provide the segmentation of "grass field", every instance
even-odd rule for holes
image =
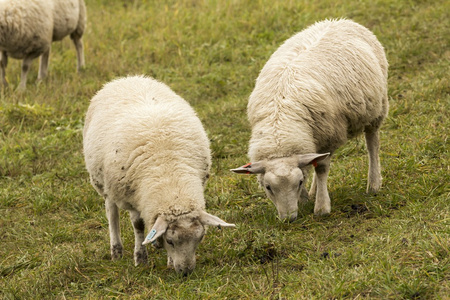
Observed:
[[[177,1],[87,0],[88,28],[84,38],[87,68],[77,75],[75,50],[69,39],[53,44],[48,78],[40,84],[36,83],[38,63],[34,61],[25,93],[14,92],[20,80],[20,62],[11,58],[6,72],[10,88],[0,91],[0,299],[247,299],[450,299],[450,243],[449,138],[450,118],[449,73],[450,43],[449,2],[442,0],[397,1],[393,0],[351,1],[195,0]],[[363,137],[350,141],[334,155],[328,184],[333,210],[326,218],[313,216],[313,202],[301,207],[298,220],[290,224],[281,223],[276,217],[276,210],[252,177],[233,174],[228,169],[245,164],[250,130],[246,117],[246,104],[258,73],[270,56],[284,40],[316,21],[342,17],[350,18],[372,30],[385,48],[390,65],[389,78],[390,111],[381,132],[384,186],[377,196],[366,195],[367,156]],[[193,274],[185,279],[166,269],[166,252],[149,249],[149,266],[134,267],[133,258],[134,237],[127,213],[121,215],[122,234],[125,248],[124,259],[114,262],[110,260],[108,228],[102,200],[90,185],[82,156],[82,126],[90,98],[109,80],[129,74],[146,74],[164,82],[194,106],[208,133],[213,153],[212,173],[205,192],[208,211],[238,225],[236,229],[219,230],[212,227],[197,251],[197,266]]]

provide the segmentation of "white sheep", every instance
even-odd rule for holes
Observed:
[[[310,165],[315,165],[315,172],[309,195],[311,197],[316,194],[314,212],[319,215],[331,213],[330,199],[327,188],[327,181],[332,153],[349,139],[364,132],[369,156],[368,192],[377,192],[381,186],[381,175],[379,158],[379,128],[388,111],[387,82],[388,65],[383,48],[373,33],[366,28],[350,20],[341,19],[318,22],[285,41],[272,55],[261,71],[248,103],[248,117],[252,128],[252,132],[248,154],[252,163],[233,170],[237,173],[246,173],[259,174],[258,178],[268,197],[274,202],[280,218],[293,220],[297,218],[298,202],[308,200],[308,194],[305,188],[306,171]]]
[[[77,53],[77,67],[78,71],[85,65],[82,38],[86,24],[86,9],[84,0],[0,0],[0,85],[6,86],[7,84],[5,72],[8,56],[17,59],[23,59],[21,79],[18,89],[23,91],[26,87],[27,76],[33,59],[40,57],[40,65],[38,75],[38,81],[46,78],[48,67],[50,50],[52,41],[58,41],[69,35],[75,45]]]
[[[146,243],[153,243],[160,247],[164,246],[168,253],[168,266],[185,275],[193,270],[196,262],[195,251],[205,232],[205,225],[228,227],[235,226],[205,212],[204,185],[209,175],[211,160],[209,141],[201,123],[191,106],[164,84],[147,77],[135,76],[115,80],[105,85],[92,99],[86,116],[83,134],[84,155],[91,182],[100,195],[104,197],[109,225],[112,260],[122,257],[123,246],[120,238],[119,215],[118,207],[129,211],[135,234],[135,244],[134,257],[136,265],[147,262]],[[144,235],[145,225],[151,228],[146,240]]]

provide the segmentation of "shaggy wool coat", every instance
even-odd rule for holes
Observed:
[[[150,229],[159,215],[176,218],[181,215],[205,209],[204,185],[209,173],[211,162],[209,143],[206,133],[198,117],[189,104],[164,84],[150,78],[136,76],[115,80],[105,85],[92,100],[86,116],[84,132],[84,151],[86,164],[93,185],[101,195],[115,202],[119,208],[126,209],[130,206],[141,213],[141,217]]]
[[[248,154],[251,161],[281,157],[288,157],[295,154],[312,153],[332,153],[349,139],[361,133],[368,126],[378,127],[388,112],[387,81],[388,65],[383,48],[373,33],[366,28],[350,20],[326,20],[313,25],[285,41],[272,55],[261,71],[248,103],[248,117],[252,128],[252,132]]]

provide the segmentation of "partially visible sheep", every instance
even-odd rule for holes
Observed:
[[[168,252],[168,266],[173,266],[176,271],[186,275],[195,268],[195,251],[205,232],[205,225],[228,227],[235,226],[205,212],[204,185],[209,175],[211,160],[209,141],[200,121],[188,103],[172,91],[165,85],[150,78],[136,76],[118,79],[106,84],[93,98],[87,112],[83,134],[83,140],[85,160],[92,184],[105,201],[111,241],[111,252],[113,261],[122,256],[122,243],[120,238],[119,215],[118,207],[129,211],[135,234],[135,247],[134,256],[136,265],[147,262],[147,253],[145,244],[152,243],[159,247],[163,246]],[[145,224],[151,229],[144,242]]]
[[[366,28],[350,20],[326,20],[315,24],[287,40],[271,57],[261,71],[248,103],[248,116],[252,129],[248,155],[252,163],[233,170],[237,173],[249,173],[258,174],[259,180],[267,195],[275,203],[280,218],[293,220],[297,218],[298,202],[308,198],[305,186],[307,166],[315,165],[315,172],[309,196],[316,194],[314,213],[320,215],[330,213],[331,208],[327,185],[331,154],[348,139],[364,132],[369,155],[368,192],[377,192],[381,186],[381,177],[379,157],[379,128],[388,111],[387,82],[388,65],[383,48],[375,36]]]
[[[80,70],[85,64],[84,59],[83,44],[81,39],[85,29],[86,21],[86,10],[84,0],[1,0],[0,6],[0,85],[6,86],[7,82],[5,76],[5,72],[8,56],[17,59],[23,59],[21,79],[18,89],[23,91],[26,87],[27,75],[33,59],[41,56],[38,77],[38,81],[46,77],[48,68],[50,50],[52,41],[59,41],[69,34],[75,45],[77,53],[77,69]]]

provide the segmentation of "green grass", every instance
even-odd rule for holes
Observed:
[[[363,1],[270,1],[266,0],[220,1],[151,1],[87,0],[89,24],[84,38],[87,67],[80,75],[76,73],[75,50],[69,39],[53,44],[48,79],[36,85],[38,62],[33,63],[26,92],[15,93],[20,77],[20,61],[10,59],[6,75],[11,87],[0,93],[0,299],[105,298],[149,299],[450,299],[449,141],[450,115],[449,78],[450,38],[447,1],[405,1],[385,0]],[[250,130],[246,117],[246,103],[260,69],[284,40],[318,20],[340,17],[350,18],[371,29],[385,47],[390,65],[389,80],[390,111],[381,131],[384,186],[377,196],[366,195],[367,157],[363,137],[352,140],[335,154],[329,180],[332,212],[328,217],[314,217],[312,202],[301,207],[298,220],[291,224],[279,223],[273,205],[259,188],[254,177],[232,174],[228,169],[245,164]],[[211,228],[197,251],[197,266],[191,277],[182,278],[166,268],[166,252],[150,249],[149,266],[135,268],[132,255],[134,238],[127,214],[122,212],[122,232],[126,254],[121,261],[110,262],[108,229],[102,201],[90,185],[82,156],[82,127],[89,100],[108,80],[129,74],[146,74],[164,82],[193,105],[203,122],[211,140],[214,167],[206,191],[208,211],[238,225],[236,230]]]

